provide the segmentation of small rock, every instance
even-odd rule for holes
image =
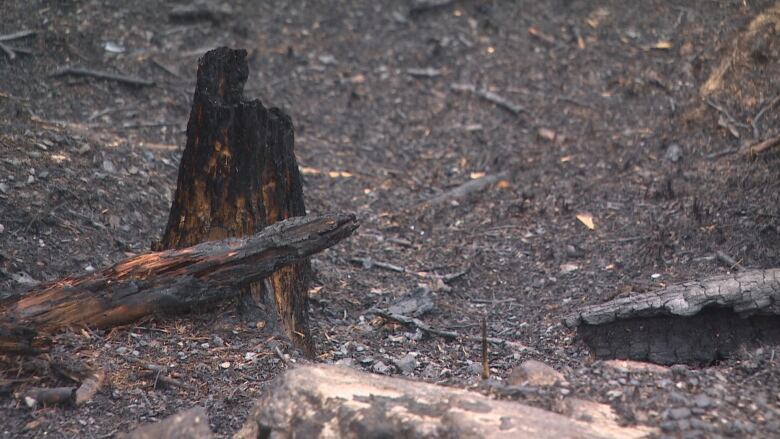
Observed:
[[[555,384],[568,385],[567,381],[563,375],[548,365],[539,361],[533,360],[527,360],[512,370],[506,382],[510,385],[550,386]]]
[[[226,369],[230,368],[231,364],[231,363],[227,361],[220,364],[220,366],[221,368]]]
[[[403,373],[407,374],[411,373],[419,366],[419,362],[418,362],[413,354],[410,353],[399,359],[393,361],[397,368]]]
[[[689,418],[691,415],[691,410],[686,407],[680,407],[674,408],[668,411],[667,417],[671,419],[677,420]]]
[[[224,340],[220,337],[216,335],[214,335],[211,340],[214,346],[217,347],[224,347]]]
[[[387,310],[391,313],[415,317],[419,317],[434,309],[433,295],[430,289],[426,287],[418,287],[412,292],[396,300]]]
[[[481,375],[483,371],[483,367],[481,363],[473,361],[468,361],[468,368],[470,373],[476,375]]]
[[[117,171],[116,170],[115,166],[112,161],[108,159],[104,159],[102,165],[103,170],[104,170],[109,173],[114,173]]]
[[[352,358],[346,357],[348,358],[343,358],[335,362],[335,364],[343,366],[351,367],[354,365],[354,361]]]
[[[90,148],[89,144],[84,144],[76,151],[80,154],[85,154],[91,150],[91,146]]]
[[[127,353],[128,349],[129,348],[123,347],[118,347],[116,350],[117,353],[121,355],[123,355]]]
[[[564,274],[579,270],[580,267],[576,264],[570,263],[567,263],[560,265],[560,274]]]
[[[372,370],[377,373],[382,374],[386,374],[390,372],[391,368],[391,366],[387,365],[383,362],[382,361],[378,361],[372,366]]]
[[[85,271],[91,273],[95,271],[96,270],[95,267],[90,264],[90,265],[85,266]]]
[[[538,137],[544,140],[549,141],[553,141],[557,138],[556,132],[547,128],[540,128],[538,131]]]
[[[26,182],[29,186],[29,184],[33,184],[35,181],[35,177],[33,175],[29,175]]]
[[[0,233],[3,233],[4,231],[4,225],[2,224],[0,224]]]
[[[698,408],[705,408],[713,406],[713,401],[710,397],[705,394],[701,393],[703,394],[699,394],[694,397],[694,402]]]
[[[9,189],[10,189],[8,185],[4,183],[0,183],[0,192],[7,194]]]
[[[333,65],[337,63],[336,59],[333,55],[327,54],[323,54],[318,57],[318,59],[322,64],[329,65]]]
[[[683,153],[680,145],[676,143],[671,143],[668,147],[665,153],[664,158],[674,163],[678,162],[681,158]]]
[[[138,174],[139,170],[139,168],[133,165],[128,168],[128,172],[130,175],[134,175]]]

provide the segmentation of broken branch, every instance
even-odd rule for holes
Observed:
[[[154,82],[140,78],[100,71],[82,68],[67,67],[54,72],[49,75],[51,77],[67,76],[68,75],[73,76],[92,77],[102,79],[110,80],[122,83],[138,86],[155,86]]]
[[[483,99],[493,103],[515,115],[519,114],[526,111],[525,108],[506,99],[496,93],[483,88],[478,88],[472,84],[464,84],[454,83],[450,86],[452,90],[462,92],[469,92]]]

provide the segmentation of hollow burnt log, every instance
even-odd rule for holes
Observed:
[[[246,51],[223,48],[207,52],[199,61],[196,86],[187,132],[187,141],[180,165],[176,191],[165,231],[156,249],[182,248],[204,241],[253,234],[267,226],[288,218],[306,215],[301,180],[294,152],[294,131],[291,119],[278,108],[267,109],[257,100],[244,100],[243,90],[248,74]],[[308,328],[308,287],[312,270],[308,260],[304,259],[278,270],[265,281],[247,285],[242,292],[242,304],[263,303],[278,315],[267,315],[271,323],[278,319],[287,335],[309,355],[314,351]]]
[[[650,361],[663,364],[684,363],[710,363],[727,357],[743,346],[763,344],[780,344],[780,269],[743,271],[737,274],[713,277],[701,281],[676,284],[655,292],[622,298],[585,308],[565,318],[563,323],[574,328],[597,357]]]
[[[0,319],[4,324],[21,326],[44,332],[51,332],[67,326],[110,327],[127,323],[147,315],[158,313],[182,313],[192,308],[238,296],[240,288],[269,276],[283,266],[293,263],[329,247],[350,235],[359,226],[354,215],[328,215],[294,218],[277,223],[252,236],[205,242],[189,248],[146,253],[122,261],[109,268],[86,276],[70,277],[38,286],[13,302],[0,304]]]

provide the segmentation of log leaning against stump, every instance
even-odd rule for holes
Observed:
[[[204,241],[255,234],[267,226],[288,218],[306,215],[301,178],[294,152],[294,132],[291,119],[278,108],[266,109],[259,100],[245,100],[243,90],[249,71],[245,51],[222,47],[208,52],[199,60],[196,86],[187,131],[187,140],[180,164],[176,191],[163,237],[152,249],[158,250],[188,247]],[[315,351],[308,329],[308,287],[311,276],[309,260],[304,258],[276,271],[268,277],[244,286],[240,302],[245,310],[256,310],[258,305],[265,308],[263,317],[274,327],[284,331],[298,347],[311,356]]]
[[[587,307],[565,318],[563,323],[575,329],[597,357],[642,360],[664,364],[683,363],[710,363],[729,356],[741,347],[765,343],[780,344],[780,269],[742,271],[736,274],[713,277],[704,280],[676,284],[655,292],[627,297]]]
[[[289,219],[268,227],[256,235],[208,242],[181,249],[146,253],[122,261],[104,270],[84,276],[66,278],[38,286],[13,302],[0,304],[0,319],[7,331],[0,333],[0,349],[7,345],[10,352],[16,352],[18,347],[32,345],[30,329],[49,333],[68,326],[109,327],[124,324],[154,313],[181,313],[195,307],[235,297],[241,287],[269,276],[280,268],[300,260],[329,247],[350,235],[358,226],[355,216],[334,214]]]

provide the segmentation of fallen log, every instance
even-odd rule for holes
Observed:
[[[642,426],[621,426],[607,416],[572,418],[515,402],[496,400],[475,392],[402,379],[374,375],[343,367],[320,365],[300,367],[289,371],[279,378],[256,404],[243,428],[233,438],[242,439],[265,437],[342,437],[349,438],[372,437],[435,438],[465,437],[472,438],[639,438],[658,432],[654,429]],[[587,409],[581,405],[572,408],[572,414],[577,416]]]
[[[597,357],[649,361],[662,364],[687,363],[710,363],[729,356],[741,347],[767,343],[780,344],[780,269],[740,271],[736,274],[713,277],[704,280],[676,284],[654,292],[626,297],[587,307],[564,318],[564,323],[571,328],[577,328],[578,333]]]
[[[105,270],[84,276],[70,277],[38,286],[13,302],[0,304],[0,322],[19,325],[43,332],[51,332],[69,326],[82,326],[102,328],[125,324],[152,313],[182,313],[192,308],[237,296],[241,287],[264,278],[282,267],[330,247],[348,236],[359,226],[354,215],[327,215],[295,218],[279,222],[252,236],[207,242],[183,249],[146,253],[124,260]]]

